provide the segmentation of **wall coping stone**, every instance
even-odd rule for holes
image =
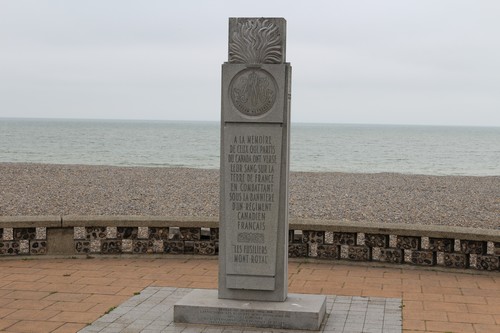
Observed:
[[[62,217],[62,223],[63,227],[88,227],[95,226],[138,227],[178,227],[184,224],[194,228],[199,227],[215,228],[218,227],[218,217],[201,217],[181,216],[177,217],[173,216],[102,216],[91,216],[69,215]]]
[[[485,240],[486,237],[489,241],[500,242],[500,230],[490,229],[481,229],[451,226],[433,225],[409,224],[381,223],[376,223],[356,222],[344,220],[328,220],[306,219],[290,219],[289,230],[310,230],[340,232],[350,232],[376,234],[387,234],[391,235],[444,238],[475,240]]]
[[[62,225],[62,216],[0,216],[0,228],[26,228],[39,227],[60,228]]]

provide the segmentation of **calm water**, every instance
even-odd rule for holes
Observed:
[[[376,172],[394,172],[412,174],[456,175],[500,175],[500,128],[374,125],[302,124],[292,124],[291,147],[291,169],[296,171]],[[72,120],[0,119],[0,162],[23,162],[65,164],[95,164],[125,166],[147,166],[213,168],[219,168],[219,124],[215,122],[124,121],[116,120]]]

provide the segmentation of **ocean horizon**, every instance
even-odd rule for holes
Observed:
[[[291,155],[290,167],[292,171],[364,173],[392,172],[406,174],[486,176],[500,176],[500,127],[447,126],[429,125],[341,124],[291,123]],[[202,168],[219,169],[220,139],[220,123],[216,121],[119,120],[69,119],[0,118],[0,162],[22,163],[73,164],[93,165]]]

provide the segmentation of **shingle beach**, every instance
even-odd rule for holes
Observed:
[[[125,167],[10,163],[0,163],[0,216],[73,215],[129,215],[218,217],[219,187],[219,170],[176,168]],[[300,218],[385,223],[397,223],[458,226],[488,229],[500,229],[500,176],[479,177],[467,176],[444,176],[410,175],[390,173],[366,174],[292,172],[290,176],[290,218]]]

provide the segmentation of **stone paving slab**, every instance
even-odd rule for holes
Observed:
[[[165,332],[178,333],[200,332],[213,333],[251,333],[278,333],[282,332],[293,333],[304,332],[295,330],[247,328],[227,326],[181,324],[173,322],[173,305],[194,289],[187,288],[163,287],[147,287],[139,295],[135,295],[112,311],[78,332],[83,333],[114,333],[123,332],[132,333],[136,332],[151,333]],[[364,297],[354,296],[340,296],[328,295],[327,301],[326,317],[319,332],[330,333],[402,333],[402,300],[398,298]]]

